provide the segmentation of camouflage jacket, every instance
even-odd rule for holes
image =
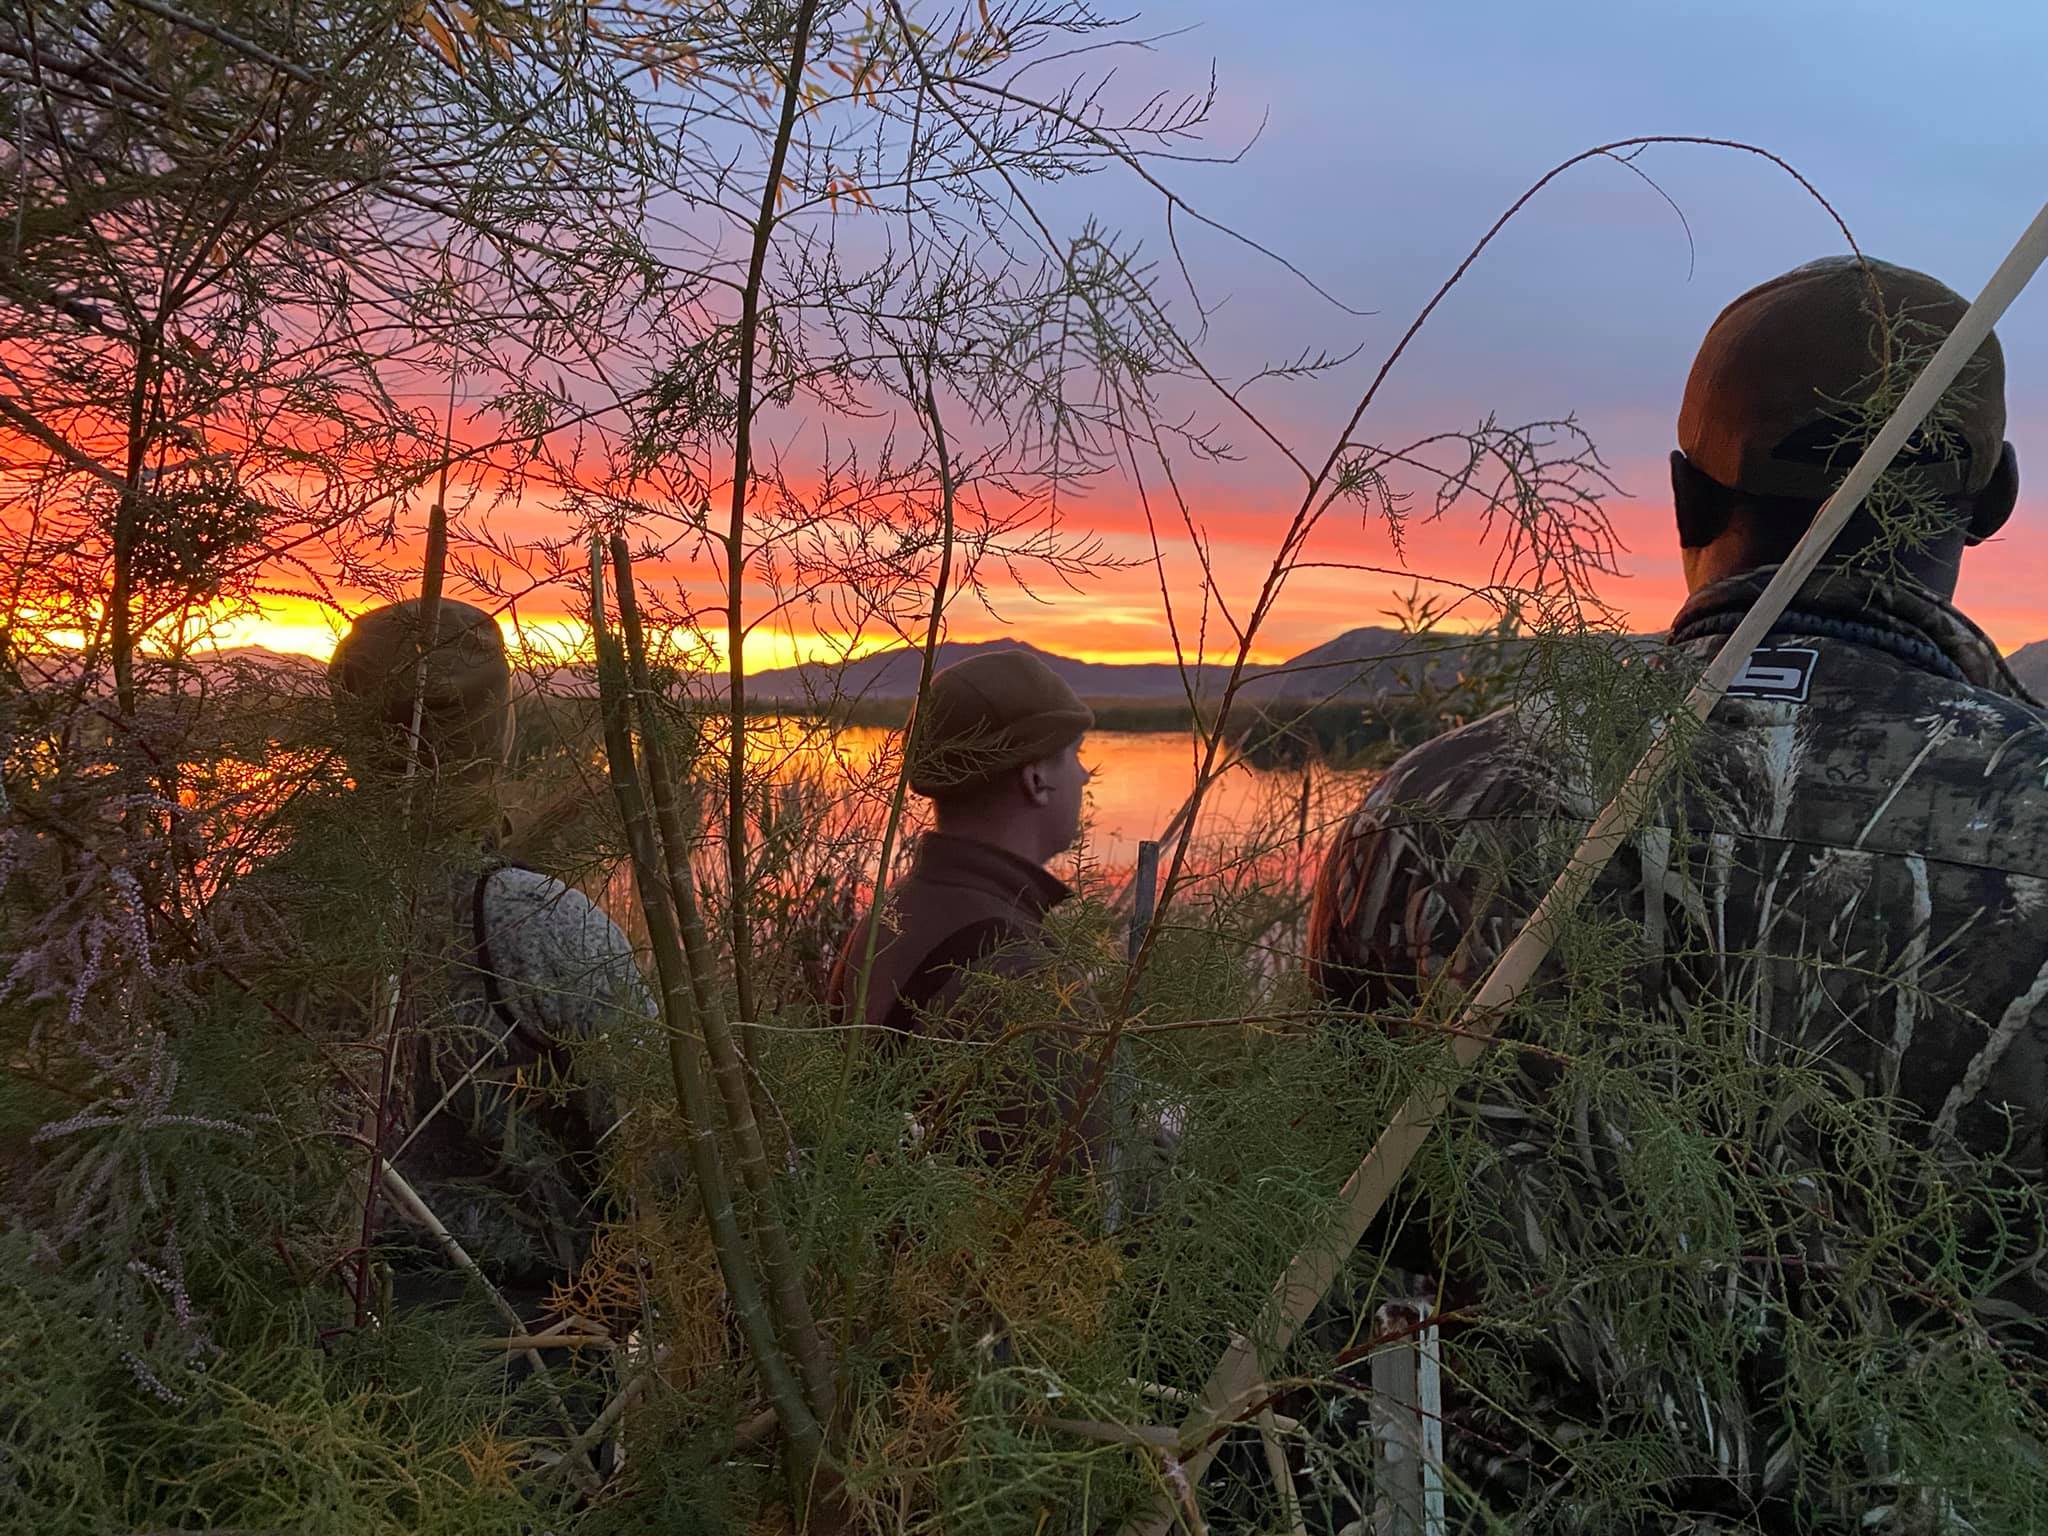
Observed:
[[[1435,1273],[1456,1305],[1510,1321],[1520,1405],[1460,1409],[1450,1453],[1468,1475],[1556,1528],[1598,1528],[1597,1498],[1576,1488],[1565,1449],[1648,1433],[1652,1460],[1633,1474],[1691,1529],[1719,1520],[1780,1529],[1901,1508],[1907,1481],[1882,1389],[1842,1405],[1841,1362],[1889,1357],[1903,1374],[1930,1314],[1945,1314],[2009,1359],[2039,1359],[2048,1298],[2035,1201],[2048,1125],[2048,721],[1979,630],[1928,591],[1854,571],[1827,570],[1807,586],[1694,741],[1648,822],[1615,859],[1505,1032],[1523,1048],[1491,1053],[1446,1122],[1456,1168],[1435,1187],[1472,1191],[1469,1208],[1381,1226],[1373,1238],[1392,1262]],[[1311,913],[1310,967],[1332,1000],[1393,1020],[1446,1016],[1518,928],[1642,743],[1552,688],[1410,752],[1381,780],[1326,854]],[[1669,700],[1715,652],[1770,576],[1762,570],[1704,588],[1684,606],[1662,653],[1612,667],[1610,695],[1640,686]],[[1937,1232],[1966,1190],[1949,1247]]]
[[[534,1315],[587,1258],[604,1209],[601,1144],[615,1118],[598,1059],[649,1028],[656,1011],[623,932],[584,894],[540,872],[513,866],[452,875],[443,886],[444,905],[423,927],[429,953],[419,957],[407,1109],[396,1136],[396,1166],[513,1303]],[[439,1275],[457,1292],[461,1280],[425,1239],[406,1233],[424,1275]]]

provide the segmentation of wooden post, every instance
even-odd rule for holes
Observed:
[[[1126,1144],[1133,1139],[1134,1088],[1119,1049],[1118,1059],[1111,1064],[1109,1084],[1112,1134],[1109,1155],[1108,1195],[1104,1215],[1104,1229],[1112,1234],[1119,1229],[1124,1212],[1124,1187],[1137,1149]],[[1156,907],[1160,843],[1145,839],[1138,844],[1137,861],[1132,883],[1133,911],[1127,937],[1127,956],[1133,964],[1142,950]]]
[[[1432,1305],[1427,1300],[1388,1303],[1379,1309],[1374,1323],[1378,1333],[1400,1335],[1371,1357],[1374,1458],[1374,1509],[1372,1529],[1376,1536],[1443,1536],[1445,1525],[1441,1372],[1436,1325],[1421,1326]]]
[[[1138,844],[1136,868],[1134,878],[1134,909],[1129,931],[1127,953],[1133,962],[1140,952],[1156,908],[1157,886],[1160,844],[1153,840],[1143,840]]]

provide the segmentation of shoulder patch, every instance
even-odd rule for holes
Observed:
[[[1727,689],[1728,695],[1756,699],[1802,703],[1807,701],[1818,656],[1817,650],[1801,647],[1760,647],[1753,651]]]

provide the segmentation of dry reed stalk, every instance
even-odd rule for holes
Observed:
[[[413,1187],[387,1162],[381,1169],[381,1181],[400,1211],[434,1238],[445,1254],[477,1284],[498,1312],[515,1331],[524,1331],[524,1321]],[[573,1442],[579,1438],[575,1423],[543,1358],[534,1347],[527,1347],[523,1351]],[[585,1494],[595,1494],[600,1488],[593,1468],[566,1458],[568,1473]],[[553,1343],[554,1339],[541,1339],[534,1342]]]
[[[776,1186],[749,1088],[749,1067],[726,1015],[689,859],[692,847],[654,715],[652,686],[627,544],[621,535],[610,539],[619,620],[626,647],[629,689],[638,720],[641,756],[647,774],[667,879],[667,893],[678,928],[698,1026],[710,1056],[742,1180],[752,1205],[750,1223],[779,1335],[800,1369],[812,1411],[823,1424],[832,1421],[836,1395],[832,1363],[805,1290],[802,1269],[782,1220]]]
[[[822,1459],[823,1430],[784,1354],[778,1332],[765,1302],[751,1252],[739,1224],[716,1128],[718,1112],[687,1028],[694,1012],[687,959],[667,895],[666,879],[628,735],[624,660],[605,622],[602,549],[595,540],[591,549],[591,624],[597,656],[606,755],[656,965],[672,1081],[688,1130],[688,1150],[721,1271],[755,1364],[776,1406],[787,1436],[800,1502],[807,1501]]]
[[[1992,330],[1997,320],[2048,257],[2048,205],[2044,205],[1862,454],[1686,698],[1676,717],[1661,728],[1591,827],[1535,910],[1459,1012],[1460,1033],[1448,1042],[1452,1058],[1461,1070],[1471,1067],[1549,953],[1558,932],[1646,813],[1670,763],[1684,725],[1704,722],[1749,657],[1817,567],[1872,487]],[[1448,1083],[1418,1093],[1406,1100],[1343,1187],[1336,1231],[1295,1255],[1268,1297],[1264,1324],[1234,1337],[1203,1391],[1202,1405],[1183,1426],[1184,1443],[1206,1436],[1220,1420],[1214,1409],[1241,1397],[1258,1381],[1260,1354],[1277,1355],[1320,1300],[1385,1202],[1449,1101]],[[1175,1516],[1170,1508],[1158,1507],[1125,1526],[1125,1536],[1160,1536]],[[1219,1437],[1211,1437],[1183,1464],[1192,1484],[1213,1457]]]
[[[428,654],[438,643],[438,618],[443,596],[448,549],[447,494],[451,454],[455,383],[451,381],[437,496],[430,509],[423,562],[420,601],[414,637],[413,686],[402,778],[404,815],[410,820],[416,813],[415,790],[420,774]],[[366,1108],[365,1133],[369,1146],[355,1299],[357,1327],[367,1322],[371,1280],[371,1257],[382,1171],[390,1165],[383,1150],[398,1066],[401,1012],[406,973],[405,965],[386,977],[377,1005],[379,1038],[383,1041],[376,1098]],[[406,925],[409,933],[417,916],[420,881],[415,868],[406,893]]]

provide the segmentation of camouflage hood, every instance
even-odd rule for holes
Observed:
[[[1994,643],[1971,620],[1932,591],[1909,579],[1885,577],[1849,567],[1826,567],[1816,573],[1772,629],[1772,636],[1795,634],[1828,636],[1886,651],[1911,665],[2037,706],[2041,706],[2010,670]],[[1763,592],[1778,568],[1773,565],[1715,582],[1693,594],[1673,620],[1669,641],[1676,646],[1732,633]]]

